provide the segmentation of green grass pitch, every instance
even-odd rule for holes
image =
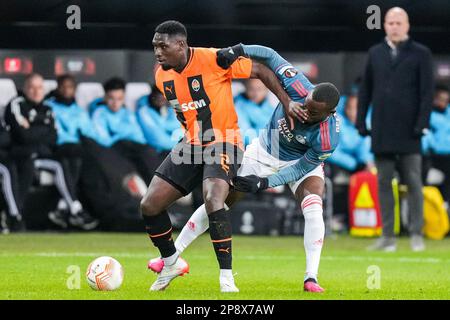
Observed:
[[[157,255],[157,250],[153,247],[145,234],[85,233],[54,234],[48,233],[29,233],[0,236],[0,299],[169,299],[173,300],[196,299],[358,299],[450,299],[450,238],[440,241],[426,241],[427,248],[426,252],[416,253],[410,251],[408,238],[400,239],[397,253],[372,253],[365,250],[373,239],[359,239],[346,236],[329,237],[325,240],[319,275],[320,284],[327,290],[323,295],[302,292],[302,284],[305,261],[302,237],[253,237],[235,236],[233,240],[234,268],[236,283],[241,293],[223,294],[219,293],[218,267],[208,235],[204,235],[195,241],[182,256],[190,263],[190,274],[174,280],[164,292],[148,292],[149,287],[157,276],[146,269],[147,259]],[[119,290],[112,292],[97,292],[90,289],[85,278],[85,271],[90,261],[101,255],[109,255],[120,261],[125,271],[124,283]],[[79,289],[68,290],[67,281],[71,275],[67,270],[70,265],[80,266],[81,285]],[[369,289],[367,283],[373,284],[370,265],[380,270],[380,289]]]

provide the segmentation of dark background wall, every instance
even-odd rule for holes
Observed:
[[[239,42],[266,44],[285,51],[363,51],[383,37],[383,32],[379,30],[371,31],[366,28],[366,8],[373,4],[379,5],[383,16],[388,8],[398,5],[404,7],[409,13],[412,27],[411,34],[418,40],[430,46],[435,53],[450,53],[450,0],[401,0],[397,1],[357,0],[225,0],[218,1],[206,0],[93,0],[86,1],[66,0],[1,0],[0,5],[0,48],[8,48],[135,49],[151,49],[151,39],[154,27],[159,23],[168,19],[177,19],[186,24],[189,30],[189,37],[192,45],[224,46]],[[65,27],[67,17],[66,8],[71,4],[80,5],[82,16],[82,30],[70,31]]]
[[[380,6],[382,18],[387,9],[393,6],[401,6],[407,10],[410,16],[412,37],[430,47],[435,56],[435,74],[438,81],[450,83],[450,0],[419,0],[387,1],[365,0],[225,0],[221,1],[191,0],[93,0],[87,1],[65,0],[14,0],[1,0],[0,8],[0,77],[11,77],[20,86],[24,76],[20,73],[5,74],[5,58],[29,58],[33,64],[33,70],[44,74],[45,78],[53,78],[57,70],[57,61],[64,63],[82,61],[85,67],[92,61],[96,68],[92,73],[81,72],[77,74],[79,81],[102,81],[109,76],[118,75],[129,81],[148,81],[152,79],[154,62],[151,43],[154,27],[166,19],[177,19],[188,27],[190,45],[222,47],[240,42],[267,45],[277,50],[311,77],[313,81],[333,81],[343,92],[362,73],[367,49],[385,36],[383,30],[367,30],[366,21],[369,16],[366,12],[367,7],[374,4]],[[66,26],[67,7],[73,4],[79,5],[81,12],[81,30],[68,30]]]

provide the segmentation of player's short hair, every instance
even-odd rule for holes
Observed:
[[[444,84],[436,84],[435,88],[435,92],[439,92],[442,91],[446,92],[450,92],[449,87]]]
[[[155,33],[167,34],[170,36],[180,35],[186,38],[187,38],[187,31],[185,26],[181,23],[177,21],[173,20],[169,20],[162,23],[158,25],[155,29]]]
[[[76,84],[76,81],[74,76],[70,74],[65,74],[58,76],[56,79],[57,85],[60,86],[66,81],[70,81]]]
[[[339,101],[340,95],[340,94],[337,88],[331,83],[325,82],[327,83],[321,83],[316,86],[313,91],[312,95],[312,99],[317,102],[324,102],[329,110],[331,111],[335,109]]]
[[[103,84],[104,91],[107,92],[114,90],[125,90],[125,88],[126,84],[124,80],[118,77],[114,77],[109,79]]]

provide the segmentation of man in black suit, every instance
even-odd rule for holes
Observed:
[[[408,16],[405,10],[395,6],[386,13],[384,24],[386,38],[380,43],[370,48],[363,80],[359,94],[357,125],[359,132],[364,135],[372,134],[372,146],[378,171],[379,193],[383,224],[383,235],[371,249],[390,251],[396,251],[396,243],[394,233],[394,201],[391,182],[396,168],[399,172],[402,182],[408,186],[409,231],[411,236],[411,246],[414,251],[421,251],[425,248],[422,236],[423,216],[423,202],[421,172],[421,137],[428,126],[432,103],[433,82],[432,57],[430,50],[425,46],[414,41],[408,36],[409,26]],[[371,133],[366,129],[365,120],[370,103],[373,108]]]

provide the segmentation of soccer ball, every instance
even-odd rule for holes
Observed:
[[[123,281],[124,273],[123,269],[121,265],[118,261],[111,257],[107,256],[104,256],[97,258],[89,264],[86,274],[87,281],[90,287],[95,290],[106,291],[110,291],[118,289],[121,285]]]

